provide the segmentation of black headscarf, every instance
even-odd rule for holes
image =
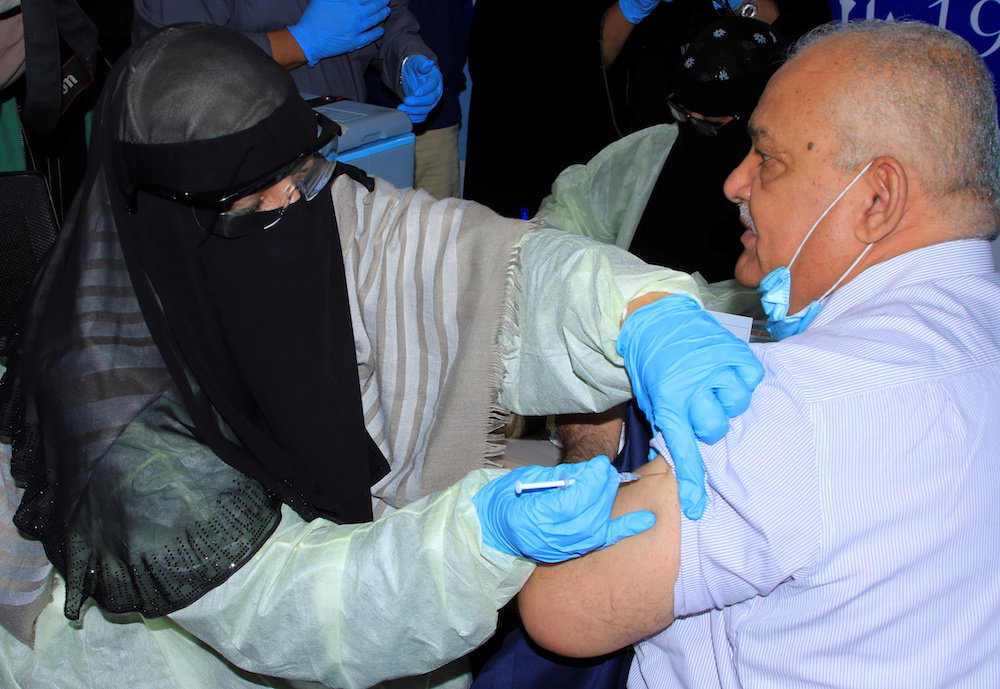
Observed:
[[[339,237],[330,193],[293,203],[273,228],[230,239],[210,233],[212,214],[143,191],[150,184],[198,194],[228,189],[277,171],[317,141],[317,119],[284,70],[243,36],[214,26],[190,24],[165,28],[122,57],[112,73],[96,111],[88,178],[37,286],[19,356],[11,361],[12,380],[5,381],[6,415],[13,418],[14,476],[28,486],[15,520],[19,528],[42,539],[49,557],[67,580],[67,615],[74,618],[88,595],[110,611],[138,610],[151,617],[185,606],[227,577],[257,550],[277,523],[281,501],[305,517],[356,523],[372,519],[370,488],[389,468],[365,430]],[[115,442],[139,421],[159,431],[158,440],[185,429],[212,451],[206,459],[167,450],[144,455],[120,451]]]

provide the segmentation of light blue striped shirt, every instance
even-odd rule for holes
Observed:
[[[638,648],[628,687],[846,687],[850,688],[1000,687],[1000,279],[986,241],[962,240],[922,248],[873,267],[834,293],[806,333],[754,348],[767,371],[748,412],[734,420],[729,434],[715,446],[702,446],[710,495],[701,521],[682,520],[681,570],[675,590],[676,623]]]

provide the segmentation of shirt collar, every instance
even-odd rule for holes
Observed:
[[[955,277],[988,274],[996,271],[990,243],[984,239],[961,239],[934,244],[910,251],[870,267],[841,287],[828,298],[810,328],[824,325],[855,305],[895,288],[907,285],[943,280]]]

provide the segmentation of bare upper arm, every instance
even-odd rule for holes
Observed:
[[[658,516],[654,527],[639,535],[627,538],[607,548],[561,564],[539,566],[519,595],[521,616],[528,633],[542,646],[565,656],[586,657],[601,655],[648,637],[667,627],[673,620],[673,592],[678,573],[680,550],[679,506],[676,481],[665,461],[659,457],[639,469],[643,473],[666,473],[621,486],[615,505],[614,516],[641,509],[649,509]]]

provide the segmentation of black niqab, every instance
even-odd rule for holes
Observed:
[[[50,558],[67,580],[67,615],[74,617],[88,595],[110,611],[138,610],[151,617],[185,606],[226,578],[257,550],[277,523],[279,500],[304,517],[355,523],[372,519],[370,488],[389,467],[365,431],[340,243],[330,193],[292,204],[274,228],[231,239],[207,233],[194,208],[142,192],[142,184],[153,183],[197,193],[229,188],[282,168],[317,137],[316,116],[300,98],[288,74],[243,36],[216,27],[190,24],[165,28],[123,57],[114,69],[97,110],[88,178],[39,283],[19,357],[12,361],[7,407],[18,409],[13,470],[28,486],[16,519],[19,528],[42,539]],[[166,544],[140,522],[154,520],[124,495],[103,496],[100,466],[123,430],[174,389],[184,405],[179,421],[231,468],[230,487],[154,518],[179,532]]]

